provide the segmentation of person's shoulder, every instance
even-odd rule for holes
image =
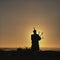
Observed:
[[[31,34],[31,36],[34,36],[34,34]]]

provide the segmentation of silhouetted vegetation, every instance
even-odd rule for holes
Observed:
[[[44,51],[34,52],[30,49],[21,49],[19,48],[15,51],[2,51],[1,49],[0,54],[0,60],[60,60],[60,51]]]

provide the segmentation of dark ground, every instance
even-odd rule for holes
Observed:
[[[33,53],[32,50],[28,49],[19,49],[16,51],[4,51],[0,50],[0,60],[60,60],[60,51],[40,51],[36,53]]]

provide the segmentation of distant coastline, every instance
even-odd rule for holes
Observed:
[[[41,51],[60,51],[60,48],[41,48]],[[18,48],[0,48],[0,50],[5,51],[13,51],[11,50],[16,51],[18,49],[20,49]],[[26,48],[20,48],[21,49],[26,49]],[[29,49],[28,47],[27,50],[28,49]]]

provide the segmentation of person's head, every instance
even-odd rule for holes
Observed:
[[[33,33],[36,34],[36,30],[34,28]]]

